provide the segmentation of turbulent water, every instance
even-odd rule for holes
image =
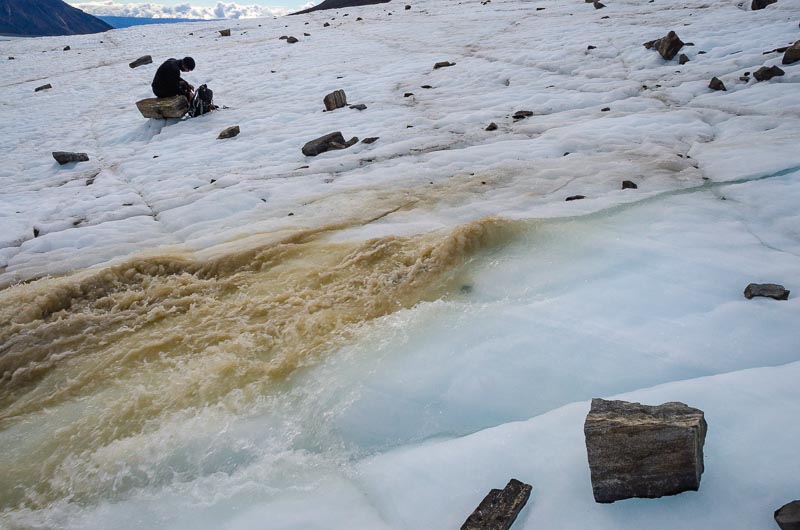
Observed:
[[[116,496],[159,479],[115,457],[120,447],[136,442],[170,418],[189,417],[207,407],[222,407],[235,415],[246,412],[260,396],[280,388],[281,382],[298,368],[310,365],[359,324],[443,295],[457,287],[459,267],[478,251],[508,239],[516,229],[508,222],[489,218],[446,233],[409,237],[386,237],[358,243],[324,242],[328,228],[294,234],[275,244],[202,261],[186,256],[166,256],[135,260],[103,269],[16,286],[0,293],[1,312],[0,349],[0,440],[3,444],[0,507],[4,510],[26,507],[37,509],[59,500],[83,503]]]

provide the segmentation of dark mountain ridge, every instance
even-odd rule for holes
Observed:
[[[103,32],[113,28],[108,24],[97,18],[67,4],[61,0],[0,0],[0,34],[23,36],[52,36],[86,34]]]
[[[319,10],[338,9],[385,3],[387,3],[391,0],[324,0],[323,2],[310,8],[291,14],[293,15],[304,14]]]

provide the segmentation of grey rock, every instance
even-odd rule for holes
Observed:
[[[670,402],[655,407],[628,402],[593,399],[590,412],[586,417],[584,430],[594,498],[599,503],[609,503],[628,498],[654,498],[699,489],[700,479],[704,469],[703,450],[707,427],[702,411],[678,402]]]
[[[679,64],[682,65],[687,64],[685,63],[689,62],[689,57],[685,54],[680,54],[679,57]]]
[[[130,63],[129,62],[129,67],[133,69],[134,68],[153,63],[152,58],[150,55],[146,55],[141,57]]]
[[[455,66],[456,63],[451,62],[447,61],[443,61],[443,62],[436,62],[433,68],[434,70],[447,67]]]
[[[362,143],[367,144],[371,144],[378,140],[380,138],[378,137],[369,137],[362,140]]]
[[[63,48],[63,51],[70,51],[71,49],[72,48],[68,45]]]
[[[226,139],[235,137],[240,134],[240,128],[238,125],[236,126],[229,127],[224,130],[218,135],[218,139]]]
[[[566,198],[565,201],[569,201],[580,200],[585,199],[585,196],[581,195],[574,195]]]
[[[330,150],[344,149],[349,147],[358,142],[358,138],[354,137],[346,142],[341,132],[333,132],[311,141],[307,142],[302,149],[303,154],[307,156],[316,156]]]
[[[674,31],[670,31],[667,35],[659,39],[647,42],[643,44],[647,49],[651,49],[655,48],[665,60],[672,60],[684,44]]]
[[[515,479],[511,479],[504,489],[492,489],[468,518],[462,526],[460,530],[509,530],[515,521],[518,515],[528,501],[532,490],[532,486]],[[466,292],[470,291],[472,286],[466,286],[470,288]]]
[[[279,40],[287,40],[288,38],[288,36],[284,35],[280,37],[279,36]]]
[[[782,64],[786,65],[796,63],[794,62],[800,61],[800,40],[799,40],[785,50],[784,55],[782,59]]]
[[[411,5],[405,5],[405,10],[409,10],[411,9]]]
[[[777,0],[753,0],[751,4],[751,10],[758,10],[763,9],[769,5],[773,4],[777,2]]]
[[[622,189],[638,189],[638,185],[632,181],[628,180],[626,180],[622,182]]]
[[[601,9],[607,6],[598,1],[594,1],[592,5],[596,8],[594,9]]]
[[[350,109],[362,111],[367,109],[367,106],[364,104],[356,104],[354,105],[350,105],[349,107]]]
[[[86,153],[62,152],[53,152],[52,155],[55,160],[61,165],[73,162],[78,162],[87,161],[90,159]]]
[[[229,29],[226,29],[222,30],[218,30],[219,33],[221,37],[227,37],[231,36],[231,30]]]
[[[345,107],[347,104],[346,93],[340,89],[328,94],[324,97],[323,102],[327,111],[331,111],[336,109]]]
[[[532,111],[524,110],[520,110],[515,112],[515,114],[511,117],[515,120],[518,120],[525,119],[525,118],[533,116],[534,113]]]
[[[291,44],[299,42],[300,41],[296,38],[292,36],[289,36],[286,40],[287,43]]]
[[[747,299],[751,299],[755,297],[768,297],[777,300],[787,300],[790,293],[790,291],[785,289],[782,285],[774,284],[759,284],[751,283],[744,289],[744,295]]]
[[[330,25],[330,23],[326,22],[323,25],[323,27],[329,27]]]
[[[763,66],[759,69],[753,73],[753,77],[758,81],[764,81],[769,80],[777,76],[782,76],[786,73],[782,69],[774,65],[770,67]]]
[[[188,112],[189,108],[189,103],[186,97],[181,95],[177,95],[169,98],[150,98],[138,101],[136,105],[143,117],[156,119],[171,118],[180,118]]]
[[[494,131],[498,129],[498,125],[496,123],[492,122],[484,129],[487,131]]]
[[[796,500],[787,504],[775,511],[774,516],[776,522],[781,530],[800,530],[800,500]]]
[[[51,84],[48,83],[48,84],[37,87],[34,91],[37,92],[45,90],[52,89],[53,88]]]
[[[726,88],[724,84],[721,80],[716,77],[713,77],[710,82],[709,84],[709,88],[716,91],[726,91]]]
[[[407,92],[405,93],[404,94],[404,98],[411,97],[415,95],[411,92]]]

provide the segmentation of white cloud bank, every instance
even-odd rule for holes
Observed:
[[[155,3],[120,3],[112,1],[103,1],[101,2],[69,2],[75,7],[96,16],[111,16],[153,18],[227,19],[268,17],[287,14],[296,10],[283,7],[269,7],[254,5],[241,5],[234,3],[219,2],[213,7],[192,6],[189,2],[172,6],[163,5]]]

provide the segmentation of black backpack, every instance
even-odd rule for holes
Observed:
[[[204,84],[198,87],[190,103],[189,114],[190,117],[196,117],[211,111],[215,108],[213,105],[213,91],[207,87],[208,86]]]

